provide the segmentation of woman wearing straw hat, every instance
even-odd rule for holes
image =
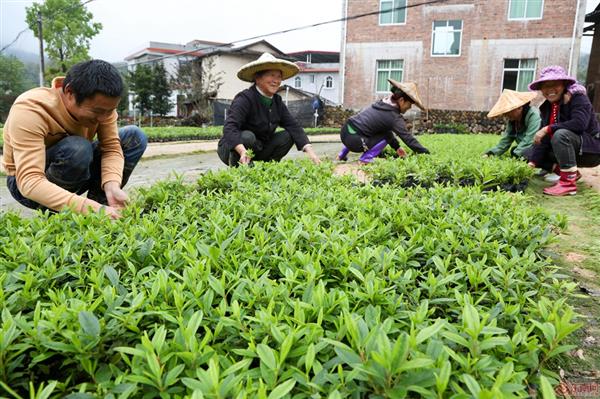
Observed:
[[[540,90],[546,100],[540,107],[543,127],[534,135],[534,145],[530,161],[530,166],[551,170],[553,164],[557,162],[560,175],[558,182],[554,186],[544,189],[544,193],[552,196],[575,195],[577,190],[576,183],[580,176],[577,167],[594,167],[600,164],[600,128],[591,104],[587,96],[580,91],[571,89],[576,86],[576,79],[567,75],[564,69],[559,66],[550,66],[542,69],[539,79],[529,85],[530,90]]]
[[[538,109],[530,106],[530,102],[537,97],[537,93],[527,92],[521,92],[505,89],[496,103],[488,114],[488,118],[492,118],[504,116],[508,119],[506,128],[498,144],[494,147],[486,151],[485,155],[493,155],[498,156],[503,154],[510,149],[514,141],[517,145],[511,148],[510,153],[513,157],[528,159],[533,143],[533,137],[540,127],[541,121],[540,114]]]
[[[295,142],[298,149],[304,151],[315,164],[321,162],[313,150],[307,135],[288,110],[280,96],[276,94],[282,81],[295,75],[300,71],[294,63],[276,58],[268,53],[263,53],[260,58],[241,67],[237,74],[238,78],[245,81],[254,83],[251,87],[237,94],[234,99],[229,110],[223,129],[223,136],[219,142],[217,152],[221,160],[229,166],[236,166],[240,163],[247,164],[252,160],[267,161],[280,161],[289,151]],[[276,132],[277,127],[282,127],[284,131]],[[252,149],[252,156],[247,150]]]
[[[403,116],[415,103],[419,108],[425,109],[418,95],[416,83],[402,83],[389,79],[392,94],[381,100],[376,102],[364,110],[348,119],[341,131],[341,139],[344,146],[336,159],[345,161],[349,152],[362,152],[359,162],[364,164],[371,163],[383,150],[389,144],[400,157],[405,157],[406,153],[395,138],[394,133],[410,148],[417,153],[429,153],[428,149],[421,145],[417,139],[407,130]]]

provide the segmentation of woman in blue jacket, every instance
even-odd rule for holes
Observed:
[[[504,116],[508,119],[507,126],[500,140],[496,146],[486,151],[485,155],[490,155],[499,156],[510,150],[510,155],[517,158],[528,159],[533,142],[533,137],[540,127],[541,120],[539,111],[536,107],[531,107],[530,102],[537,97],[537,93],[529,92],[521,92],[505,89],[496,103],[488,114],[488,118],[492,118]],[[516,141],[516,145],[511,149],[512,143]]]

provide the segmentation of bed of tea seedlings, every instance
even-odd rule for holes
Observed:
[[[429,187],[435,184],[466,186],[478,185],[485,190],[500,190],[514,192],[523,192],[534,171],[524,162],[507,156],[483,158],[481,155],[498,141],[498,136],[482,135],[431,135],[429,136],[419,136],[419,140],[432,151],[432,155],[411,156],[401,162],[397,162],[393,159],[379,160],[368,167],[374,185],[388,184],[407,188],[416,186]]]
[[[171,180],[143,190],[121,220],[112,223],[97,215],[85,216],[67,213],[23,219],[11,213],[0,214],[0,304],[2,308],[0,335],[0,390],[7,397],[87,397],[302,398],[384,397],[469,398],[528,397],[527,388],[538,387],[545,397],[552,397],[550,384],[556,376],[547,364],[570,348],[563,340],[579,327],[567,299],[575,284],[563,279],[544,251],[565,221],[530,206],[522,194],[481,191],[480,187],[403,188],[357,184],[351,177],[332,177],[330,164],[316,166],[304,161],[257,165],[205,174],[194,186]]]

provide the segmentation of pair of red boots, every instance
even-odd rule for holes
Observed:
[[[576,182],[581,178],[581,174],[578,170],[566,172],[561,170],[555,171],[560,177],[558,182],[554,186],[543,189],[544,194],[555,196],[575,195],[577,193],[577,189]]]

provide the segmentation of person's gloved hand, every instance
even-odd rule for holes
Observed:
[[[402,147],[400,147],[396,150],[396,154],[401,158],[404,158],[408,155]]]

